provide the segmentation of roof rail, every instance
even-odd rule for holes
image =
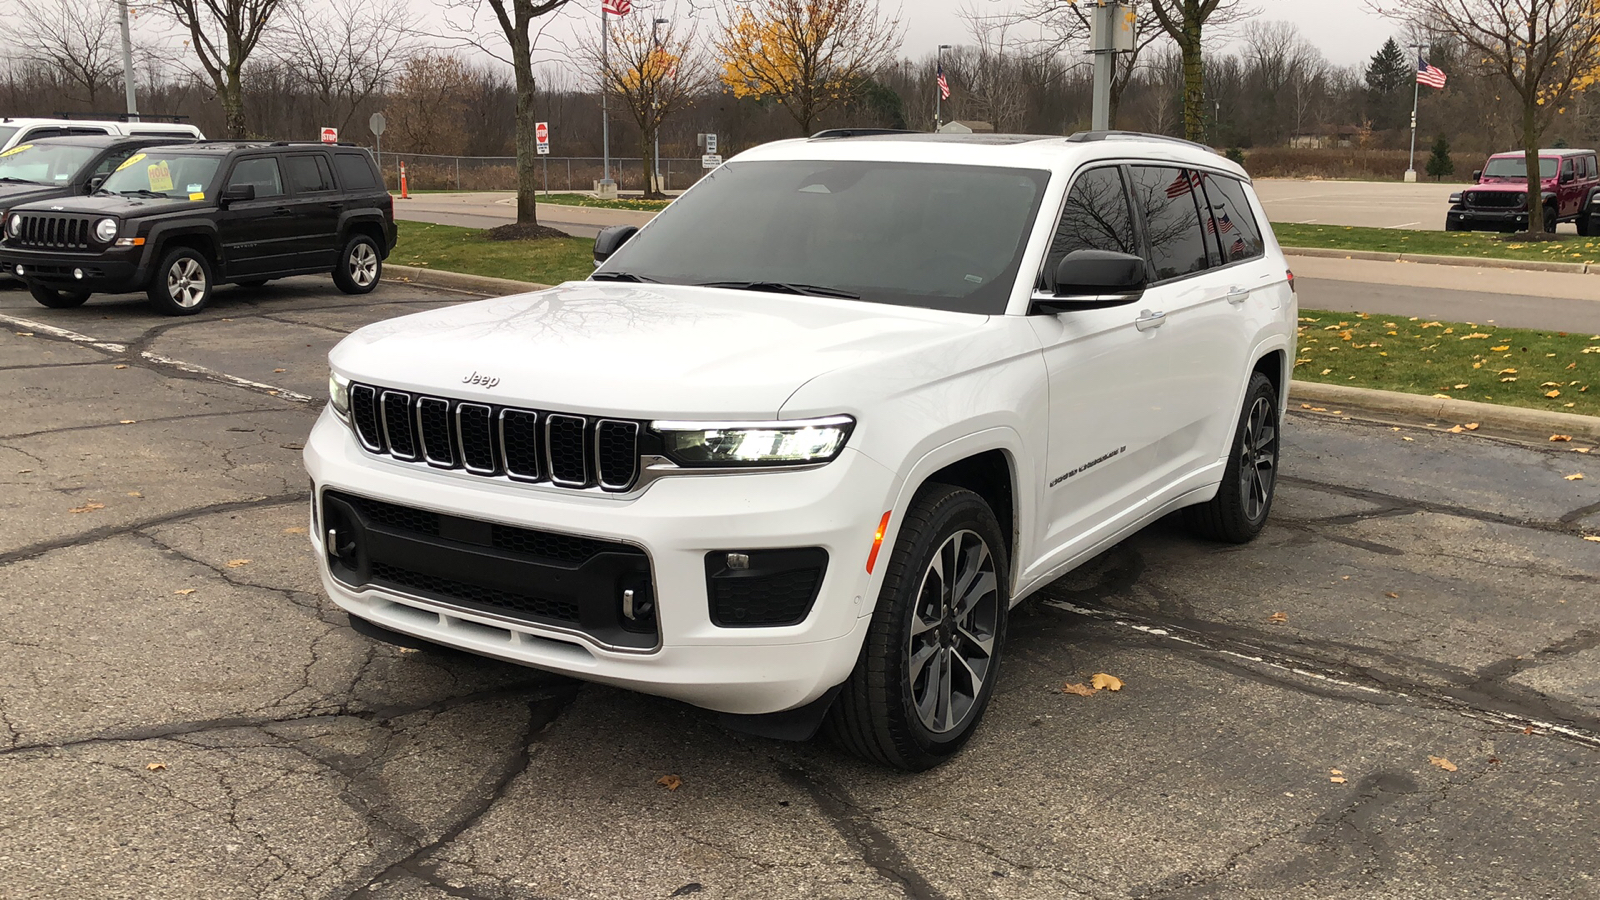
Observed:
[[[66,120],[88,120],[92,121],[107,120],[133,124],[135,117],[140,122],[181,124],[190,118],[186,115],[164,114],[136,114],[108,112],[66,112],[56,111],[54,118]]]
[[[840,128],[823,130],[811,136],[811,140],[830,139],[838,139],[886,135],[909,134],[916,134],[921,132],[905,129],[865,127],[856,127],[854,128]]]
[[[1078,132],[1065,139],[1070,142],[1083,143],[1110,140],[1145,140],[1175,143],[1215,153],[1214,149],[1206,145],[1184,139],[1163,135],[1121,130],[1110,130],[1108,131],[1090,131]]]

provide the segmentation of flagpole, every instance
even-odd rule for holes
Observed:
[[[1413,66],[1414,96],[1413,109],[1411,113],[1411,122],[1410,153],[1407,170],[1405,174],[1405,182],[1415,182],[1417,178],[1414,164],[1416,137],[1418,103],[1420,92],[1420,75],[1423,59],[1421,55],[1422,44],[1411,45],[1415,52],[1415,57]]]
[[[951,45],[938,45],[935,88],[936,102],[936,109],[934,131],[938,132],[942,122],[942,107],[943,89],[938,83],[938,76],[942,75],[942,51]]]
[[[609,14],[602,4],[602,82],[601,89],[603,148],[603,173],[600,185],[608,186],[611,181],[610,169],[608,96],[609,92]]]

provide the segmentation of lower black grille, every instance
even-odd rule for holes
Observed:
[[[611,646],[641,650],[652,649],[658,642],[650,561],[641,549],[627,544],[470,519],[329,490],[322,493],[320,526],[325,532],[328,568],[337,580],[349,586],[386,588],[465,610],[579,631]]]
[[[806,619],[820,589],[827,565],[827,552],[821,548],[718,552],[707,553],[706,565],[710,615],[714,624],[723,627],[772,627],[798,624]],[[729,556],[743,557],[744,568],[735,568],[729,565]]]

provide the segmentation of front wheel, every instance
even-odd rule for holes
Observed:
[[[1234,437],[1228,462],[1217,494],[1212,500],[1184,509],[1185,524],[1203,537],[1234,543],[1246,543],[1258,536],[1265,526],[1274,496],[1279,460],[1279,424],[1278,391],[1267,377],[1258,372],[1252,375]]]
[[[165,255],[155,271],[154,277],[146,292],[150,302],[166,315],[193,315],[203,309],[211,299],[213,287],[212,267],[208,259],[194,248],[178,247]]]
[[[1464,230],[1460,221],[1459,220],[1447,218],[1445,225],[1445,231],[1450,232],[1456,232]]]
[[[29,292],[35,300],[46,307],[61,309],[81,306],[89,297],[91,293],[84,291],[63,291],[41,285],[34,284],[29,286]]]
[[[906,511],[858,662],[829,714],[827,729],[837,743],[864,759],[909,771],[924,771],[950,758],[964,746],[980,722],[997,680],[1008,615],[1010,574],[1002,532],[988,504],[973,491],[933,483],[922,488]]]
[[[369,236],[357,233],[349,239],[340,256],[340,262],[333,272],[333,278],[337,287],[346,294],[364,294],[372,291],[381,280],[382,262],[376,242]]]
[[[1543,230],[1547,233],[1553,233],[1557,231],[1557,213],[1554,207],[1544,207]]]

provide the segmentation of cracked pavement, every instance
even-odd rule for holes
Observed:
[[[726,732],[704,711],[458,653],[405,651],[357,636],[320,592],[308,543],[300,446],[321,403],[328,347],[362,323],[472,298],[390,282],[363,299],[340,296],[325,279],[297,278],[256,289],[226,288],[200,317],[168,320],[129,298],[96,299],[78,310],[46,310],[15,289],[0,295],[0,600],[0,898],[316,898],[388,900],[659,897],[1334,898],[1580,897],[1600,895],[1600,543],[1600,466],[1572,448],[1294,410],[1285,437],[1285,472],[1269,532],[1246,548],[1207,544],[1162,521],[1057,582],[1015,611],[1001,682],[982,729],[956,762],[916,777],[872,769],[821,741],[787,745]],[[1100,671],[1119,675],[1127,687],[1082,698],[1059,691]],[[676,792],[655,783],[665,773],[683,779]]]

